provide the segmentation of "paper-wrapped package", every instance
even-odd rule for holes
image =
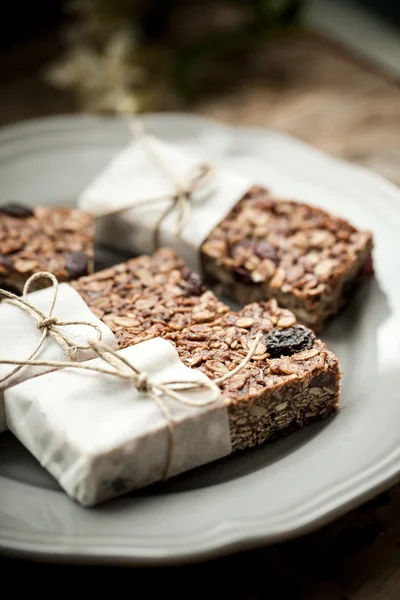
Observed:
[[[174,248],[189,267],[199,272],[200,268],[199,253],[201,245],[210,233],[226,216],[248,190],[253,182],[238,173],[211,164],[210,178],[205,177],[204,184],[193,190],[189,200],[190,206],[182,232],[176,236],[177,223],[187,208],[176,206],[167,217],[159,222],[159,218],[170,205],[179,188],[188,184],[206,157],[195,156],[152,136],[145,136],[134,140],[127,145],[79,196],[78,203],[81,209],[97,215],[123,207],[134,208],[99,218],[97,225],[97,238],[106,245],[136,254],[154,252],[154,231],[159,228],[159,245]]]
[[[168,341],[156,338],[115,353],[139,370],[153,385],[169,382],[194,382],[202,388],[181,390],[187,401],[199,405],[195,406],[179,402],[166,394],[158,394],[157,401],[152,394],[140,392],[131,380],[112,375],[69,367],[43,375],[22,383],[6,391],[5,402],[8,424],[12,432],[56,479],[69,496],[85,506],[92,506],[106,500],[163,479],[167,462],[171,461],[170,476],[175,475],[230,454],[231,446],[228,416],[223,397],[217,392],[210,403],[210,380],[200,371],[188,368],[181,362],[174,346]],[[83,366],[105,366],[102,357],[85,362]],[[173,430],[173,443],[171,443],[171,425]]]
[[[88,325],[71,325],[60,328],[72,345],[77,347],[73,357],[78,361],[84,361],[94,357],[94,351],[90,348],[83,349],[79,347],[87,345],[89,341],[97,339],[99,330],[103,342],[113,348],[117,348],[117,342],[111,330],[94,315],[80,295],[72,287],[65,283],[61,283],[58,287],[57,295],[52,316],[60,321],[69,322],[77,321],[94,324],[98,330]],[[42,331],[38,327],[38,322],[30,313],[19,306],[3,300],[0,304],[0,359],[24,361],[31,355],[42,335]],[[4,411],[4,390],[21,382],[53,369],[51,367],[41,367],[23,366],[13,376],[5,377],[14,370],[13,366],[0,364],[0,377],[4,381],[0,382],[0,433],[7,429]],[[67,359],[65,351],[55,337],[47,334],[34,358],[43,361],[58,361]],[[49,287],[27,294],[27,301],[47,316],[55,291],[53,287]]]

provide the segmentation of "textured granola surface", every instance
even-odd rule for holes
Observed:
[[[182,360],[187,366],[201,369],[210,379],[215,379],[234,369],[244,359],[258,332],[263,334],[252,359],[246,367],[220,386],[227,403],[233,449],[249,447],[335,412],[339,401],[340,373],[337,359],[315,335],[311,330],[299,324],[291,311],[280,308],[275,300],[250,304],[237,313],[231,311],[210,292],[204,290],[197,276],[188,269],[173,250],[162,249],[151,256],[143,256],[83,278],[72,283],[90,307],[114,332],[121,348],[158,336],[173,341]]]
[[[21,290],[25,281],[34,273],[40,271],[49,271],[55,275],[59,281],[67,281],[81,276],[93,270],[94,241],[94,221],[92,216],[77,209],[64,207],[39,207],[32,209],[16,204],[0,205],[0,283],[16,288]]]
[[[202,261],[206,278],[219,283],[221,292],[234,298],[243,304],[275,297],[281,305],[289,308],[295,312],[300,321],[318,330],[330,315],[335,313],[346,300],[350,289],[367,269],[371,271],[370,258],[372,247],[372,233],[359,231],[346,221],[318,208],[294,201],[277,199],[264,188],[254,186],[224,220],[213,231],[201,247]]]
[[[229,308],[217,299],[215,295],[203,287],[199,277],[188,268],[173,250],[164,247],[150,256],[141,256],[75,281],[72,285],[78,291],[94,313],[108,325],[115,334],[121,348],[173,331],[178,331],[194,323],[218,323],[224,313],[228,312]]]

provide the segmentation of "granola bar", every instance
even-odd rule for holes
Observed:
[[[77,278],[93,271],[94,239],[94,221],[92,216],[77,209],[64,207],[43,207],[31,208],[24,205],[11,203],[0,205],[0,286],[22,291],[25,282],[33,274],[39,271],[48,271],[54,274],[60,282]],[[44,284],[42,279],[35,289]]]
[[[298,324],[290,311],[279,308],[274,299],[267,302],[250,304],[237,313],[227,313],[218,325],[212,326],[207,324],[195,325],[166,336],[174,342],[182,361],[188,366],[198,368],[212,379],[222,376],[236,367],[246,356],[257,332],[261,331],[263,336],[251,361],[235,375],[220,385],[228,410],[233,450],[243,449],[259,444],[334,413],[338,408],[341,375],[337,358],[330,352],[322,341],[318,340],[310,329]]]
[[[250,304],[237,313],[231,311],[210,292],[203,289],[197,276],[191,273],[172,250],[162,249],[152,256],[144,256],[76,281],[72,284],[95,314],[109,326],[115,335],[121,348],[159,336],[174,343],[181,359],[187,366],[200,369],[213,380],[236,367],[245,357],[257,333],[261,331],[263,336],[252,359],[246,367],[220,386],[228,407],[232,445],[234,450],[253,446],[334,413],[338,406],[341,376],[337,359],[315,335],[310,329],[298,324],[292,312],[278,307],[276,300]]]
[[[218,226],[210,234],[201,247],[201,257],[205,280],[217,284],[219,292],[224,296],[233,298],[243,305],[250,302],[276,298],[280,305],[293,310],[300,322],[318,331],[346,302],[363,277],[372,273],[372,233],[359,231],[343,219],[303,203],[274,198],[265,188],[253,187]]]

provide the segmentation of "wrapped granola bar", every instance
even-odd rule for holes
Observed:
[[[54,298],[55,290],[53,286],[27,294],[26,300],[38,313],[25,310],[23,303],[13,303],[6,299],[0,302],[0,433],[7,429],[4,408],[4,390],[12,386],[50,370],[51,367],[35,367],[29,366],[17,367],[1,364],[1,359],[16,360],[28,360],[37,347],[38,349],[34,356],[37,360],[48,361],[56,361],[68,358],[65,343],[72,353],[72,358],[77,361],[83,361],[95,356],[93,351],[88,345],[88,341],[100,338],[112,348],[117,348],[117,342],[109,327],[97,318],[79,294],[68,283],[61,283],[58,288],[53,310],[49,321],[37,318],[40,312],[44,317],[48,315]],[[57,322],[64,324],[58,326]]]
[[[171,342],[157,338],[117,352],[113,357],[121,360],[117,376],[109,366],[109,374],[85,369],[105,367],[101,357],[81,364],[82,369],[66,368],[34,378],[7,390],[5,396],[7,418],[10,429],[41,463],[56,479],[69,496],[85,506],[92,506],[101,502],[163,479],[168,465],[168,476],[177,474],[228,455],[231,451],[228,415],[221,395],[213,393],[212,385],[203,373],[184,366]],[[141,375],[130,378],[129,363]]]

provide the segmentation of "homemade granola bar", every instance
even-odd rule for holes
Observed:
[[[311,330],[296,323],[294,315],[290,311],[279,308],[274,299],[267,302],[250,304],[239,312],[226,314],[218,325],[199,324],[165,336],[173,341],[184,364],[202,370],[209,378],[214,379],[235,368],[246,356],[257,332],[261,331],[263,336],[251,361],[235,375],[219,386],[226,400],[229,416],[232,447],[236,450],[253,446],[333,414],[338,408],[341,375],[337,357],[329,351],[324,343],[317,339]]]
[[[252,446],[334,413],[338,406],[341,376],[337,358],[317,339],[312,331],[297,323],[292,312],[279,308],[276,300],[251,304],[237,313],[232,312],[210,292],[204,291],[197,276],[188,269],[171,249],[161,249],[152,256],[144,256],[76,281],[72,285],[81,294],[91,310],[109,326],[115,335],[121,348],[159,336],[174,342],[182,361],[188,366],[200,369],[213,380],[233,369],[244,359],[257,333],[262,331],[262,338],[253,357],[246,367],[220,386],[228,406],[232,445],[234,450]]]
[[[205,280],[218,284],[217,290],[224,296],[232,298],[243,304],[275,297],[281,306],[291,309],[301,322],[316,330],[320,329],[329,317],[340,309],[363,277],[372,273],[372,233],[358,231],[345,220],[303,203],[277,199],[264,188],[253,187],[218,226],[213,230],[201,247],[201,257]]]
[[[60,282],[77,278],[93,271],[94,220],[92,216],[77,209],[64,207],[43,207],[31,208],[21,204],[8,203],[0,206],[0,286],[22,291],[25,281],[34,273],[41,271],[48,271],[54,274]],[[36,288],[43,286],[43,280],[39,281]]]

